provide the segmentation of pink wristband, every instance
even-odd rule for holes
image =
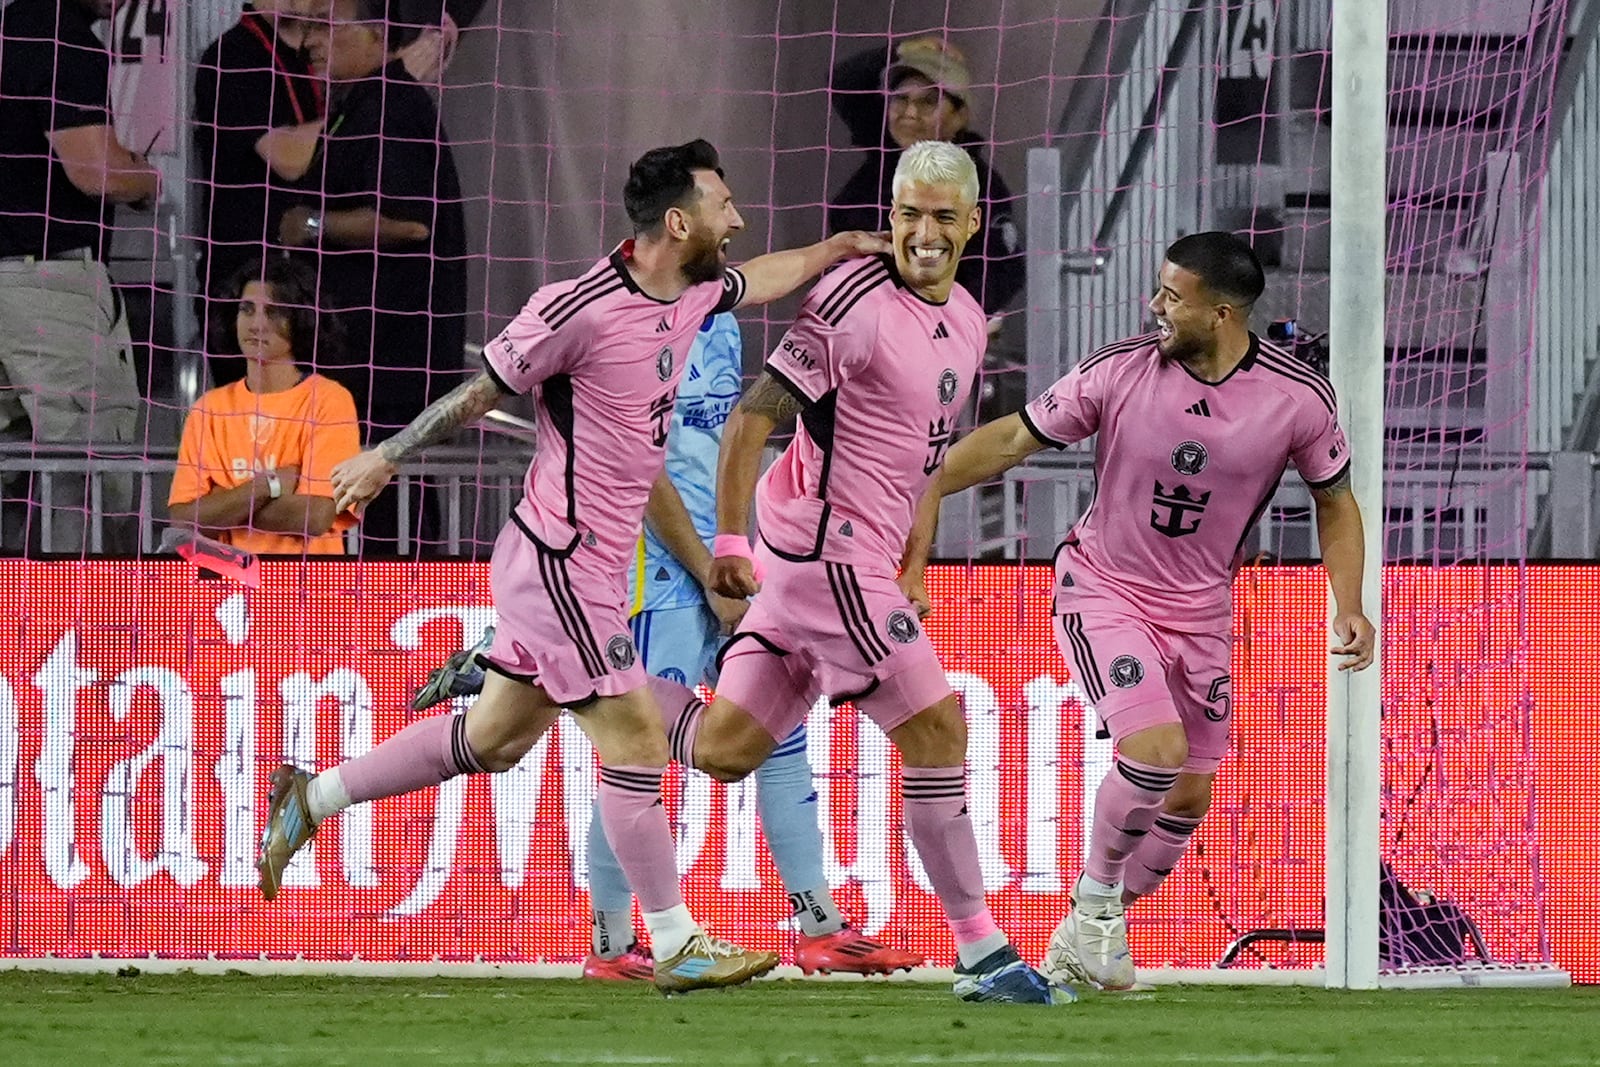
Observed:
[[[756,558],[749,540],[744,535],[730,534],[718,534],[713,538],[712,554],[714,558],[723,557],[736,557],[750,561],[755,578],[758,582],[763,580],[765,568]]]

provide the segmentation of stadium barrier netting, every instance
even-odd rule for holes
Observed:
[[[1098,345],[1139,332],[1163,248],[1181,233],[1222,227],[1249,234],[1270,273],[1254,327],[1317,366],[1340,357],[1327,325],[1332,243],[1329,5],[1311,0],[1026,0],[1000,5],[621,4],[447,4],[461,37],[436,36],[440,10],[400,4],[418,74],[402,89],[383,82],[368,108],[437,101],[437,121],[336,145],[354,89],[302,73],[294,55],[257,68],[210,43],[241,25],[236,6],[129,0],[108,32],[117,134],[157,161],[167,180],[157,212],[121,207],[102,250],[131,326],[140,400],[136,432],[62,441],[25,433],[6,448],[0,512],[10,553],[54,558],[0,561],[17,612],[0,633],[0,958],[139,956],[522,963],[579,960],[587,946],[586,851],[593,754],[567,721],[510,773],[354,810],[322,833],[274,906],[259,901],[252,864],[267,774],[282,760],[324,766],[360,753],[407,723],[406,698],[428,668],[491,622],[486,553],[517,494],[529,442],[513,433],[476,430],[407,469],[386,532],[377,518],[347,534],[350,558],[268,562],[256,590],[205,579],[156,553],[182,421],[198,393],[229,374],[224,265],[259,255],[296,258],[317,276],[318,345],[302,361],[347,383],[370,434],[460,382],[489,338],[540,283],[579,273],[628,234],[619,194],[628,161],[653,145],[706,136],[718,146],[747,224],[732,258],[815,240],[835,218],[882,218],[844,191],[877,185],[884,131],[882,70],[892,48],[930,38],[966,77],[966,137],[994,168],[976,286],[995,329],[971,421],[1011,411]],[[1571,419],[1533,396],[1543,186],[1579,2],[1391,2],[1389,125],[1385,441],[1385,570],[1381,858],[1391,875],[1381,943],[1386,973],[1556,973],[1600,981],[1600,957],[1582,919],[1597,903],[1580,843],[1599,741],[1580,701],[1600,669],[1570,621],[1595,612],[1594,571],[1530,568],[1527,547],[1547,505],[1531,445]],[[971,804],[995,916],[1030,957],[1041,954],[1083,856],[1091,797],[1111,758],[1091,704],[1048,637],[1050,551],[1094,491],[1088,452],[1072,449],[947,506],[929,628],[969,716]],[[1321,570],[1279,564],[1316,557],[1310,496],[1291,472],[1263,516],[1236,586],[1233,739],[1211,812],[1172,882],[1130,914],[1140,966],[1316,973],[1324,924],[1325,583]],[[900,823],[892,749],[849,708],[822,705],[809,723],[829,872],[848,915],[868,931],[950,963],[951,941]],[[667,786],[691,908],[717,932],[755,946],[788,946],[788,909],[756,825],[751,789],[674,774]],[[298,205],[364,195],[344,165],[359,157],[387,182],[370,202],[423,221],[430,237],[367,262],[282,220]],[[305,175],[241,181],[224,155],[255,150],[248,86],[271,95],[270,126],[330,120]],[[759,367],[796,304],[740,315],[747,373]],[[207,75],[233,77],[201,115],[192,101]]]

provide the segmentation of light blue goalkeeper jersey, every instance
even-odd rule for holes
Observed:
[[[740,395],[742,384],[742,348],[738,322],[730,312],[707,319],[696,335],[679,386],[666,452],[666,472],[681,496],[695,526],[709,548],[715,533],[715,474],[722,430]],[[634,565],[630,571],[630,616],[646,611],[700,604],[704,599],[700,585],[647,528],[636,550]]]

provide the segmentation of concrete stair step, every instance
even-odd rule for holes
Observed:
[[[1527,61],[1518,54],[1518,43],[1496,38],[1428,38],[1404,36],[1392,38],[1387,72],[1391,121],[1411,124],[1431,114],[1486,115],[1512,105],[1523,85]],[[1290,107],[1325,113],[1331,99],[1331,60],[1327,51],[1296,55],[1289,59]]]
[[[1385,342],[1390,348],[1420,350],[1468,350],[1480,342],[1478,324],[1484,289],[1483,275],[1459,277],[1441,273],[1407,272],[1388,276],[1386,287]],[[1277,318],[1296,318],[1309,333],[1326,331],[1328,320],[1330,277],[1328,271],[1274,271],[1252,317],[1260,325]]]
[[[1472,246],[1478,237],[1473,231],[1473,213],[1464,206],[1437,210],[1421,209],[1393,212],[1389,218],[1387,254],[1392,268],[1413,270],[1442,271],[1468,263],[1461,250]],[[1332,234],[1331,211],[1325,207],[1304,207],[1291,204],[1282,211],[1282,231],[1280,237],[1280,263],[1286,269],[1325,270],[1329,268],[1330,243]]]
[[[1487,155],[1504,145],[1500,129],[1390,127],[1387,138],[1388,150],[1387,187],[1391,200],[1432,207],[1464,197],[1475,197],[1484,185],[1483,171]],[[1298,112],[1286,118],[1284,163],[1281,168],[1284,193],[1322,194],[1331,188],[1331,128],[1309,112]]]

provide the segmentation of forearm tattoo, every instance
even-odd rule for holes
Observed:
[[[763,372],[741,398],[739,407],[747,413],[764,417],[776,424],[789,420],[803,410],[804,405],[791,391],[769,373]]]
[[[429,406],[401,431],[381,444],[379,448],[384,457],[392,463],[399,463],[410,459],[424,449],[445,440],[464,427],[471,424],[495,407],[502,395],[500,388],[487,373],[480,373]]]

